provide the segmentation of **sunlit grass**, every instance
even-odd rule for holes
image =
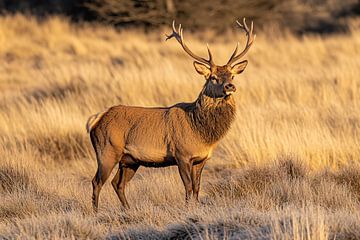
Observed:
[[[257,34],[256,42],[248,54],[249,66],[236,80],[237,118],[229,133],[221,142],[204,171],[200,206],[184,206],[183,187],[176,168],[156,169],[140,169],[126,190],[132,210],[124,212],[111,186],[107,184],[101,192],[99,214],[93,214],[91,208],[91,179],[95,173],[96,163],[85,128],[86,120],[90,115],[117,104],[149,106],[169,106],[182,101],[193,101],[197,96],[205,80],[193,70],[192,62],[175,41],[164,41],[163,32],[147,34],[135,31],[118,32],[110,27],[71,24],[62,18],[55,17],[39,22],[33,18],[17,15],[0,18],[0,154],[0,234],[5,236],[45,238],[100,238],[105,235],[133,238],[137,236],[169,237],[190,234],[210,239],[226,236],[259,236],[278,239],[324,239],[338,237],[359,236],[360,219],[358,215],[360,190],[359,186],[360,134],[360,29],[354,27],[348,34],[323,37],[317,36],[295,37],[289,33],[277,38],[277,33]],[[216,63],[225,63],[237,41],[243,42],[244,37],[240,34],[216,39],[209,39]],[[189,46],[201,55],[206,53],[205,43],[185,31]],[[293,177],[292,171],[301,175]]]

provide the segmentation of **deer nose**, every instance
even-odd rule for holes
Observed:
[[[236,89],[235,85],[231,83],[226,83],[228,84],[225,84],[224,88],[224,92],[226,93],[235,92],[236,90]]]

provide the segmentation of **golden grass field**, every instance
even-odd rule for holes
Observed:
[[[220,143],[204,170],[200,196],[202,204],[185,206],[183,186],[176,167],[154,169],[141,167],[126,190],[131,209],[123,211],[109,180],[100,193],[99,213],[93,213],[91,203],[92,188],[91,181],[98,166],[84,125],[89,116],[117,104],[148,106],[168,106],[178,102],[195,100],[205,80],[193,70],[192,61],[183,51],[175,40],[164,41],[164,32],[171,32],[170,28],[147,34],[135,31],[118,32],[110,27],[81,24],[75,25],[57,16],[39,22],[34,18],[17,15],[0,17],[0,239],[102,239],[166,239],[170,238],[223,239],[360,239],[360,29],[358,21],[349,21],[351,31],[347,34],[326,36],[311,35],[299,37],[270,28],[265,31],[258,30],[256,41],[247,56],[249,64],[245,72],[236,78],[237,118],[228,135]],[[206,55],[205,44],[208,40],[217,64],[226,63],[237,41],[244,43],[245,37],[241,34],[227,34],[218,38],[212,33],[191,35],[184,25],[187,42],[194,51]]]

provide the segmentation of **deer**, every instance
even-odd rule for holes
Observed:
[[[193,199],[198,202],[202,170],[218,144],[228,131],[235,118],[236,110],[233,94],[236,90],[233,77],[243,72],[247,65],[248,60],[238,61],[248,52],[256,37],[253,33],[253,21],[249,29],[244,18],[242,23],[236,21],[238,26],[245,31],[247,38],[246,45],[242,52],[238,53],[239,42],[227,63],[222,66],[215,64],[210,50],[207,44],[208,60],[193,53],[185,43],[181,23],[177,30],[173,21],[171,34],[166,36],[166,40],[174,38],[186,53],[195,60],[193,64],[196,72],[205,77],[205,83],[196,100],[190,103],[182,102],[169,107],[144,107],[117,105],[94,115],[89,118],[86,125],[96,156],[98,168],[92,182],[93,189],[92,200],[93,209],[97,212],[100,190],[116,165],[117,171],[111,183],[124,209],[129,209],[130,206],[125,196],[125,186],[133,177],[140,166],[149,167],[164,167],[177,165],[180,176],[185,189],[185,203]]]

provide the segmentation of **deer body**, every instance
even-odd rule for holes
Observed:
[[[177,165],[185,188],[187,202],[193,194],[197,201],[200,185],[201,172],[207,160],[211,157],[213,150],[220,139],[224,137],[235,117],[235,104],[232,94],[236,89],[232,82],[233,76],[242,72],[247,65],[247,61],[240,62],[233,66],[229,63],[224,66],[217,66],[212,62],[210,50],[209,51],[210,60],[206,60],[198,57],[191,52],[183,42],[181,27],[179,36],[173,25],[173,33],[169,38],[175,36],[186,52],[197,60],[194,64],[196,71],[206,77],[206,82],[197,99],[191,103],[179,103],[167,108],[153,108],[135,107],[119,105],[112,107],[106,111],[95,115],[89,118],[87,126],[96,155],[98,163],[98,170],[92,181],[93,187],[93,205],[96,210],[98,206],[99,192],[115,166],[119,166],[112,184],[123,206],[129,208],[124,192],[126,183],[130,181],[140,166],[151,167],[161,167]],[[230,60],[240,58],[236,55],[237,47]],[[252,35],[252,28],[248,31],[248,36]],[[202,63],[209,64],[209,68]]]
[[[130,155],[136,163],[146,166],[176,165],[176,154],[181,153],[189,158],[198,161],[210,157],[212,149],[219,139],[229,127],[235,113],[233,105],[229,106],[228,103],[213,108],[215,109],[220,108],[231,108],[226,112],[230,111],[230,122],[224,121],[222,125],[218,125],[219,136],[205,136],[206,132],[202,136],[198,133],[205,130],[197,127],[200,125],[196,116],[200,115],[203,116],[207,114],[208,108],[197,106],[197,102],[192,103],[180,103],[168,108],[150,108],[123,106],[121,105],[110,108],[92,129],[90,134],[92,139],[99,145],[100,149],[105,147],[109,142],[119,155],[126,154]]]

